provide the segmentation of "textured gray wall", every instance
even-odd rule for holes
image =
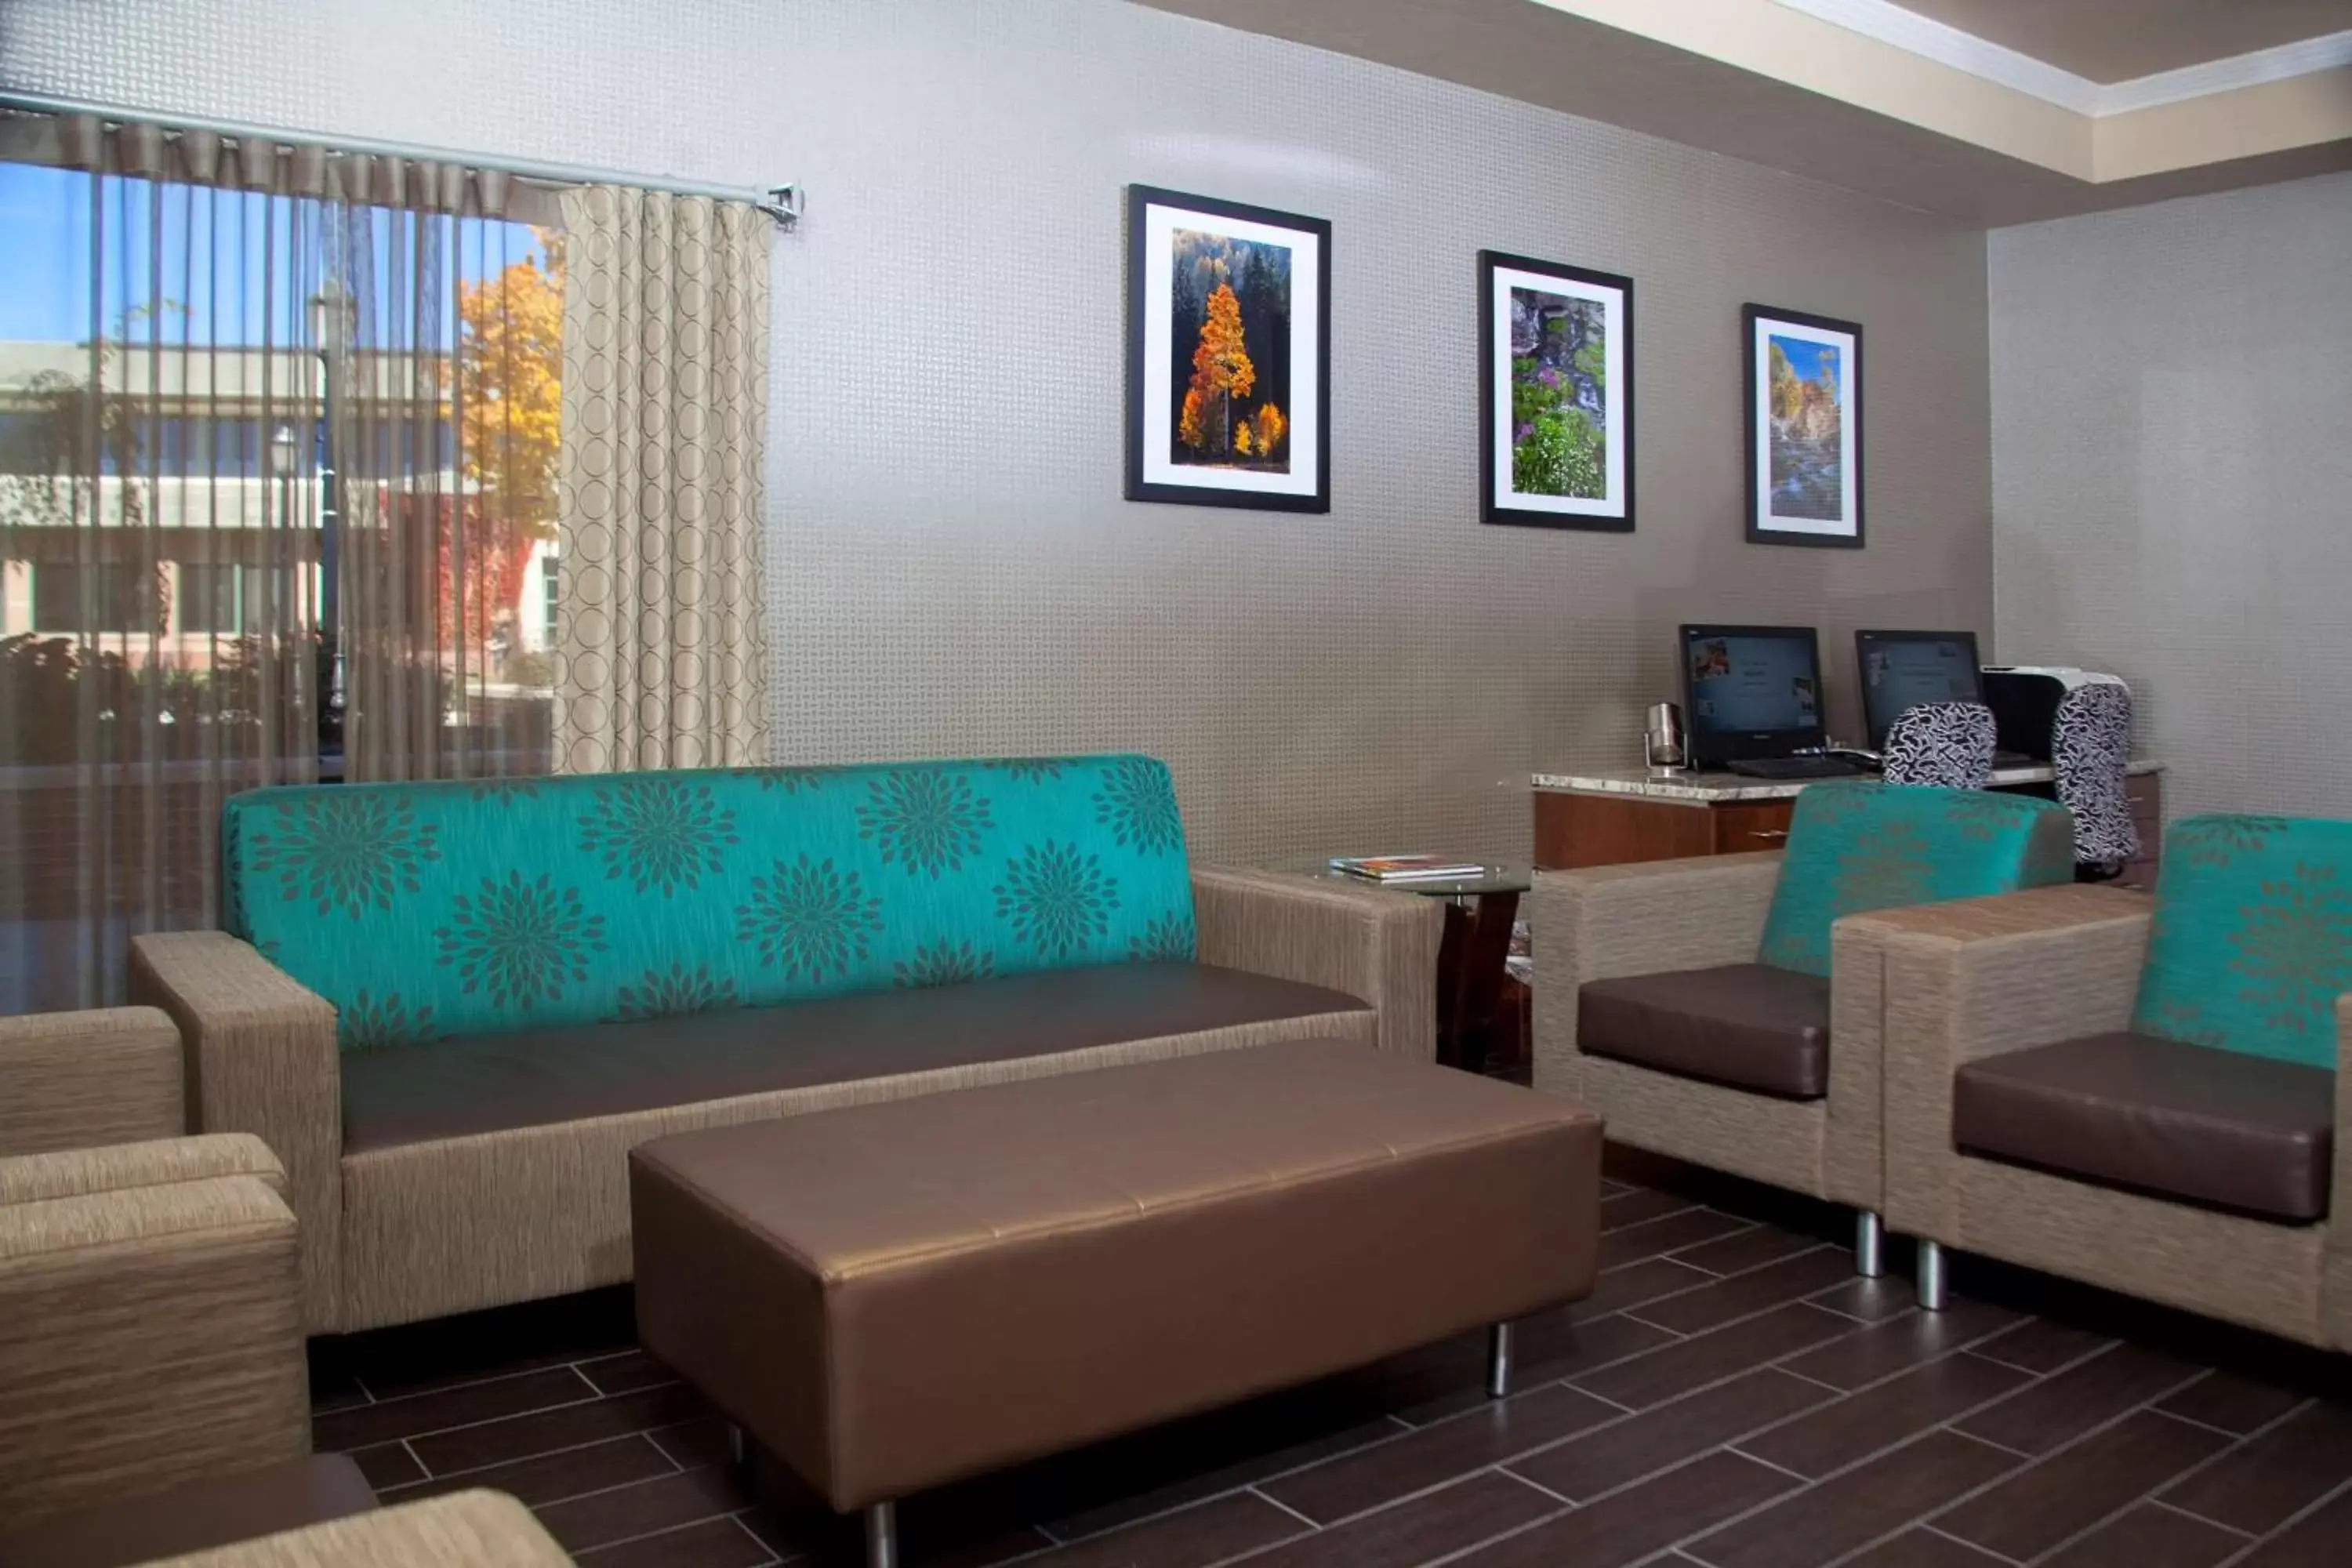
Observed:
[[[2004,660],[2078,665],[2121,673],[2136,689],[2139,745],[2168,762],[2168,811],[2238,810],[2352,816],[2352,174],[1995,231],[1990,237],[1998,644]]]
[[[114,102],[721,180],[796,177],[812,192],[808,222],[777,248],[773,593],[779,747],[788,760],[1131,746],[1172,762],[1198,852],[1250,858],[1354,846],[1525,852],[1530,768],[1626,765],[1645,702],[1671,693],[1670,629],[1683,618],[1819,623],[1828,649],[1832,720],[1853,731],[1852,630],[1856,625],[1989,626],[1991,577],[1983,235],[1758,167],[1391,69],[1107,0],[496,0],[323,5],[308,0],[12,0],[0,16],[0,81]],[[1121,500],[1122,186],[1136,180],[1320,216],[1334,222],[1333,511],[1323,518],[1129,504]],[[1627,537],[1482,527],[1475,506],[1475,253],[1485,247],[1628,273],[1636,279],[1639,532]],[[1738,308],[1750,299],[1864,321],[1870,548],[1858,552],[1749,546],[1742,540]]]

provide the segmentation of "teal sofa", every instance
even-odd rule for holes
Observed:
[[[223,931],[145,936],[134,943],[133,994],[172,1014],[189,1043],[199,1126],[258,1133],[280,1154],[303,1233],[306,1310],[314,1331],[351,1331],[583,1289],[626,1278],[630,1255],[625,1157],[635,1143],[671,1131],[1129,1061],[1320,1037],[1430,1057],[1439,910],[1412,895],[1190,864],[1170,771],[1147,756],[1107,756],[269,789],[233,797],[223,816]]]

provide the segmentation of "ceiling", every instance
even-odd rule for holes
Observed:
[[[1144,0],[1140,3],[1386,64],[1992,226],[2352,168],[2352,65],[2326,63],[2284,79],[2258,78],[2111,106],[2100,95],[2141,89],[2093,84],[2071,68],[2028,60],[1918,20],[1928,9],[2050,21],[2050,12],[2105,14],[2108,47],[2116,32],[2166,31],[2120,18],[2347,9],[2347,0],[1911,0],[1904,10],[1881,0]],[[2252,33],[2230,32],[2208,16],[2209,37],[2233,49]],[[2166,34],[2177,53],[2189,23]]]
[[[2352,0],[1895,0],[1901,7],[2096,82],[2111,83],[2255,52],[2352,28]]]

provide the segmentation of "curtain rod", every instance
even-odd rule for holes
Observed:
[[[560,184],[620,184],[751,205],[787,229],[795,226],[804,208],[804,191],[793,182],[764,187],[730,186],[601,168],[495,157],[436,147],[355,137],[329,137],[215,119],[131,110],[48,95],[0,89],[0,108],[54,116],[87,115],[110,121],[201,131],[241,142],[255,141],[407,160],[457,163]]]

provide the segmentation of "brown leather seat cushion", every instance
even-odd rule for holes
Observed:
[[[372,1510],[377,1505],[374,1494],[354,1462],[344,1455],[322,1455],[191,1483],[132,1500],[72,1510],[21,1528],[0,1531],[0,1568],[113,1568],[203,1551]]]
[[[1601,1119],[1567,1100],[1341,1041],[1248,1047],[654,1139],[631,1153],[636,1318],[644,1342],[844,1510],[1305,1380],[1587,1294],[1595,1268]]]
[[[1341,993],[1232,969],[1186,963],[1118,964],[1034,973],[945,987],[860,994],[772,1007],[457,1038],[420,1047],[345,1054],[341,1061],[346,1152],[827,1084],[1280,1020],[1366,1013],[1366,1004]]]
[[[2335,1075],[2325,1069],[2129,1033],[2114,1033],[1989,1057],[1964,1065],[1955,1076],[1953,1141],[1961,1149],[2193,1203],[2285,1221],[2308,1222],[2326,1216],[2335,1107]]]
[[[1822,978],[1758,964],[1738,964],[1587,983],[1578,994],[1578,1045],[1581,1051],[1750,1090],[1795,1099],[1821,1099],[1828,1089],[1830,983]]]

